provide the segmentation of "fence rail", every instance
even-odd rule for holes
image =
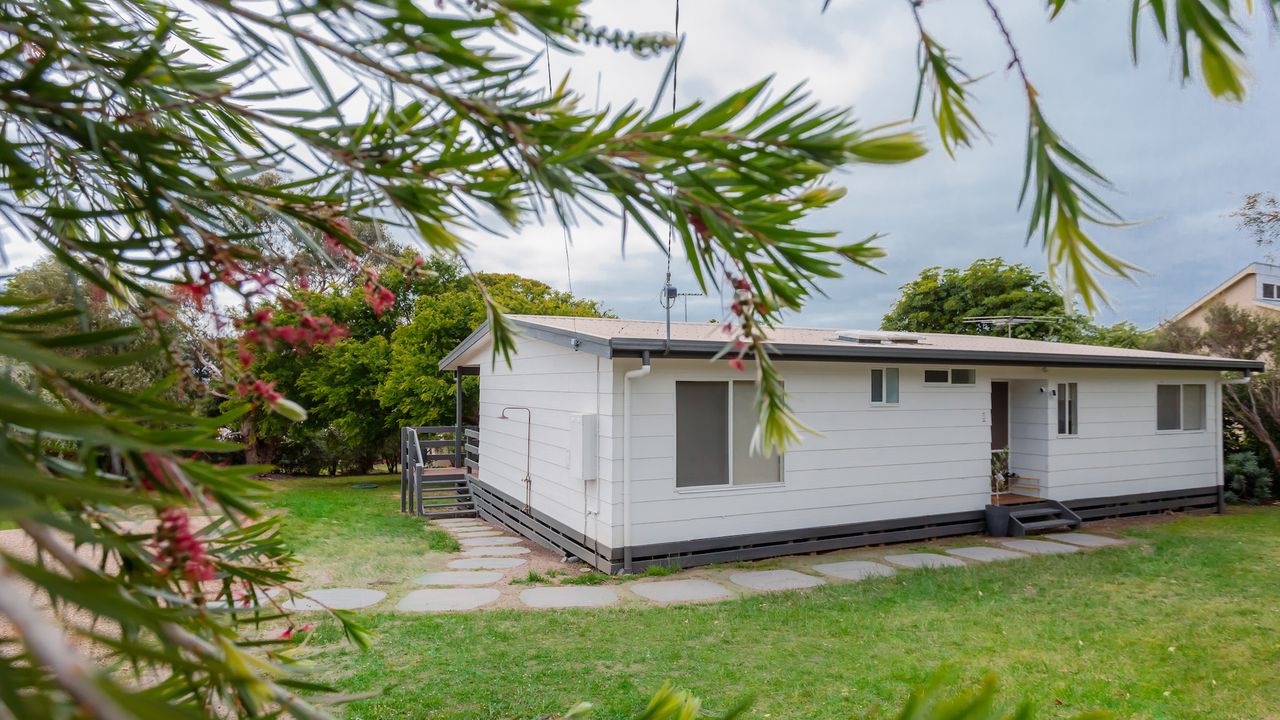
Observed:
[[[474,426],[463,426],[460,435],[458,425],[442,426],[423,426],[403,427],[400,432],[401,488],[401,512],[409,511],[413,502],[412,490],[423,469],[434,467],[470,468],[474,471],[478,470],[479,447],[479,429]]]

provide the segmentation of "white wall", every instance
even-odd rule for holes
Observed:
[[[978,367],[976,386],[924,386],[923,366],[901,365],[901,399],[898,407],[870,405],[870,363],[779,363],[799,420],[816,431],[785,455],[782,485],[678,490],[674,481],[674,393],[676,380],[744,379],[722,362],[654,359],[652,374],[633,383],[633,544],[637,545],[983,509],[990,499],[990,381],[1010,381],[1012,470],[1041,479],[1046,497],[1063,500],[1211,486],[1219,482],[1217,462],[1220,423],[1214,372]],[[1208,385],[1206,430],[1166,433],[1155,431],[1156,384],[1202,382]],[[1056,401],[1050,393],[1058,382],[1079,382],[1079,435],[1060,438],[1056,432]],[[621,375],[640,361],[618,359],[615,363],[614,478],[621,479]],[[612,546],[622,545],[620,491],[612,506]]]
[[[744,377],[720,361],[653,359],[653,373],[633,383],[633,540],[634,545],[983,509],[989,499],[990,400],[986,374],[980,369],[976,386],[924,387],[922,366],[901,366],[899,406],[870,405],[870,365],[851,363],[779,363],[793,408],[802,422],[822,434],[808,436],[784,457],[784,483],[771,486],[676,489],[674,481],[674,393],[676,380],[750,379],[751,368]],[[639,361],[618,360],[615,371],[619,392],[621,375]]]
[[[1024,476],[1044,480],[1048,472],[1049,435],[1057,428],[1049,425],[1051,417],[1045,413],[1048,402],[1044,380],[1035,379],[1014,379],[1009,381],[1010,459],[1010,470]]]
[[[531,449],[532,506],[573,529],[591,537],[596,535],[595,516],[597,489],[611,478],[611,447],[601,442],[597,453],[605,455],[599,463],[600,480],[583,482],[569,476],[568,433],[572,413],[600,414],[601,433],[610,432],[612,364],[608,359],[522,336],[509,368],[501,359],[491,365],[486,351],[480,364],[480,480],[524,503],[525,493],[526,423],[524,410],[508,411],[508,419],[499,418],[505,406],[526,406],[532,410]]]
[[[1057,436],[1055,422],[1049,442],[1048,497],[1061,500],[1205,487],[1219,484],[1219,437],[1221,433],[1220,405],[1217,399],[1218,373],[1199,371],[1138,371],[1093,369],[1089,370],[1051,371],[1051,383],[1079,382],[1079,433],[1075,436]],[[1206,428],[1198,431],[1156,431],[1156,385],[1179,383],[1202,383],[1206,385]]]

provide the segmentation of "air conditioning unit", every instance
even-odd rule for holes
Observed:
[[[571,414],[569,424],[568,452],[569,460],[569,476],[577,481],[597,480],[598,448],[598,416],[594,414]]]

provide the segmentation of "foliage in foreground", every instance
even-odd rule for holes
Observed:
[[[620,215],[648,239],[663,245],[670,227],[703,288],[727,282],[734,290],[733,348],[756,361],[762,446],[775,450],[795,439],[797,426],[767,351],[768,329],[783,312],[798,309],[847,263],[865,267],[882,254],[871,239],[848,241],[807,221],[843,195],[829,180],[841,166],[912,161],[924,151],[916,134],[893,127],[863,128],[847,110],[822,108],[797,87],[772,94],[768,79],[718,100],[661,111],[658,103],[588,111],[566,84],[544,93],[535,61],[519,47],[603,42],[648,57],[671,49],[673,38],[593,28],[577,0],[496,0],[440,6],[393,0],[278,4],[228,0],[26,0],[0,5],[0,133],[0,212],[9,227],[37,243],[77,280],[77,320],[96,302],[132,318],[133,327],[51,334],[46,297],[1,293],[0,352],[11,371],[0,376],[0,518],[17,523],[39,554],[0,553],[0,606],[15,637],[0,659],[0,703],[20,718],[79,714],[103,717],[325,715],[303,697],[321,688],[299,679],[285,636],[262,637],[258,623],[286,617],[269,591],[291,582],[294,559],[255,504],[261,492],[245,468],[218,467],[190,456],[234,449],[210,438],[253,406],[302,422],[307,411],[251,369],[255,348],[278,341],[300,352],[334,343],[345,331],[281,286],[326,264],[361,279],[363,297],[377,316],[397,300],[374,257],[384,252],[365,231],[384,225],[411,236],[425,253],[466,256],[469,236],[552,217],[568,225],[598,214]],[[1025,197],[1051,262],[1089,304],[1098,297],[1097,273],[1127,273],[1128,266],[1101,250],[1085,229],[1115,216],[1095,192],[1106,183],[1048,124],[1007,31],[1008,48],[1027,92],[1029,123]],[[1151,17],[1184,60],[1195,51],[1207,86],[1218,97],[1242,96],[1241,7],[1226,0],[1135,1],[1135,17]],[[977,127],[952,62],[921,28],[923,85],[934,87],[935,120],[947,146],[965,145]],[[211,364],[203,377],[171,352],[166,328],[188,306],[237,343],[200,343]],[[94,378],[160,356],[166,380],[139,392],[123,393]],[[167,399],[174,387],[244,400],[221,418],[199,419]],[[501,304],[479,285],[499,355],[513,347]],[[264,221],[284,229],[306,253],[286,258],[267,240]],[[288,299],[297,324],[278,324],[257,305]],[[364,634],[339,613],[348,637],[362,644]],[[223,45],[209,41],[201,27],[216,27]],[[261,182],[264,173],[283,171],[284,182]],[[143,339],[141,349],[125,351],[125,337]],[[228,296],[245,312],[222,311]],[[1067,4],[1047,0],[1055,16]]]
[[[1039,716],[1031,704],[1025,701],[1011,710],[999,701],[997,678],[993,675],[987,675],[976,689],[954,691],[948,686],[951,674],[941,670],[929,682],[912,692],[901,711],[894,716],[897,720],[1032,720]],[[695,720],[699,718],[711,718],[715,720],[731,720],[744,716],[750,708],[750,702],[743,702],[722,713],[712,713],[705,710],[700,700],[688,692],[676,690],[665,684],[650,700],[644,711],[635,716],[635,720]],[[563,720],[590,717],[591,704],[582,703],[564,715]],[[1090,712],[1075,715],[1073,720],[1104,720],[1113,717],[1110,713]]]

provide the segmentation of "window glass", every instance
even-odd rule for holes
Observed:
[[[1265,283],[1262,285],[1263,291],[1263,297],[1267,299],[1276,299],[1276,285],[1274,284]]]
[[[1181,428],[1180,414],[1181,410],[1181,385],[1157,385],[1157,430],[1177,430]]]
[[[676,487],[681,488],[729,484],[729,461],[728,382],[676,382]]]
[[[945,383],[949,382],[949,374],[947,370],[924,370],[924,378],[926,383]]]
[[[1057,388],[1057,422],[1059,435],[1073,435],[1078,434],[1078,383],[1058,383]]]
[[[885,402],[888,404],[897,404],[899,401],[899,368],[889,368],[885,370]]]
[[[1206,386],[1199,384],[1182,385],[1182,430],[1201,430],[1205,429]]]
[[[880,369],[872,369],[871,374],[871,403],[880,403],[884,402],[884,371]]]
[[[751,485],[781,482],[781,456],[775,453],[767,457],[760,453],[752,454],[751,449],[752,439],[758,423],[758,417],[755,410],[756,384],[750,381],[733,381],[733,437],[732,441],[733,455],[732,469],[734,485]]]
[[[954,369],[950,371],[951,373],[951,384],[976,384],[976,371],[972,369]]]

